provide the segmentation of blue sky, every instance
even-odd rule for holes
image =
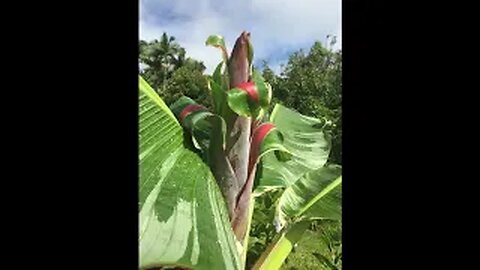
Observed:
[[[185,47],[188,56],[204,62],[208,73],[212,73],[215,67],[221,60],[220,51],[214,48],[205,46],[205,39],[212,34],[224,35],[228,51],[231,51],[236,38],[243,30],[250,31],[255,54],[255,63],[265,60],[278,73],[281,65],[287,62],[289,53],[301,48],[308,50],[314,41],[318,40],[324,43],[328,34],[337,36],[337,42],[336,49],[341,48],[341,0],[239,0],[235,1],[207,0],[140,0],[140,39],[147,40],[158,39],[164,31],[176,37],[181,46]]]

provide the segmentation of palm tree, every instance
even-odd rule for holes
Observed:
[[[145,76],[149,79],[154,88],[158,89],[162,86],[163,89],[165,81],[170,78],[173,72],[184,64],[185,58],[185,49],[181,48],[173,36],[169,36],[164,32],[160,39],[160,41],[156,39],[151,42],[141,41],[139,42],[140,62],[148,66],[144,71]]]

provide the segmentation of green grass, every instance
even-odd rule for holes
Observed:
[[[297,244],[289,255],[284,263],[281,268],[281,270],[295,270],[306,269],[304,270],[313,269],[317,270],[320,269],[324,269],[319,261],[312,253],[319,252],[319,246],[322,245],[324,246],[321,235],[321,232],[315,231],[307,230],[304,234],[302,238]]]
[[[307,270],[311,269],[320,270],[340,270],[342,266],[341,231],[341,223],[315,222],[310,229],[305,232],[302,238],[287,258],[280,270]]]
[[[324,221],[313,221],[309,229],[305,233],[294,249],[289,255],[281,268],[283,270],[306,270],[310,269],[321,270],[341,270],[341,223]],[[247,255],[247,269],[250,269],[266,248],[271,242],[276,234],[273,222],[276,202],[281,194],[281,190],[266,193],[256,199],[255,207],[249,241],[249,247]],[[333,265],[327,266],[328,262],[322,262],[322,256],[326,258]]]

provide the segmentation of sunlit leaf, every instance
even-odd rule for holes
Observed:
[[[212,94],[213,103],[214,105],[214,109],[217,114],[222,114],[224,110],[224,106],[226,103],[227,95],[225,91],[222,88],[215,80],[209,79],[208,82],[208,86]]]
[[[270,117],[271,122],[273,122],[284,137],[283,145],[291,155],[291,160],[285,162],[278,160],[277,156],[273,153],[266,154],[262,159],[262,167],[261,177],[255,191],[257,195],[269,189],[287,187],[293,184],[300,178],[308,172],[319,169],[326,163],[330,150],[330,143],[319,125],[322,121],[314,118],[305,116],[281,105],[277,104],[274,109]]]
[[[144,80],[140,77],[139,94],[139,169],[140,176],[139,185],[139,254],[140,258],[139,267],[143,269],[155,266],[168,265],[175,265],[197,269],[241,269],[239,256],[223,199],[214,178],[208,167],[195,153],[184,147],[182,129],[172,113],[158,96]]]
[[[271,86],[267,83],[265,81],[261,73],[256,70],[253,70],[253,74],[252,78],[254,83],[255,83],[257,90],[259,102],[259,105],[263,107],[263,108],[267,108],[269,106],[272,96],[272,91]]]
[[[285,224],[287,220],[302,218],[315,219],[322,219],[341,220],[342,201],[341,192],[342,181],[341,172],[341,167],[337,165],[329,165],[308,173],[293,184],[286,188],[281,197],[278,203],[276,217],[281,227]]]
[[[235,87],[227,92],[227,99],[229,107],[237,114],[243,116],[249,117],[252,115],[251,108],[251,107],[248,94],[244,91]]]
[[[228,60],[228,54],[226,48],[225,42],[223,37],[219,35],[212,35],[207,38],[206,43],[207,46],[211,46],[219,48],[222,50],[222,54],[225,62],[229,61]]]

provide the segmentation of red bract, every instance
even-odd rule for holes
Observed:
[[[252,82],[244,82],[237,86],[237,88],[244,90],[249,96],[253,102],[254,101],[257,105],[259,102],[259,101],[257,89],[256,85]]]
[[[186,117],[191,113],[200,110],[205,109],[205,107],[201,105],[195,104],[189,104],[182,110],[179,116],[180,120],[183,122]]]
[[[251,148],[249,166],[249,171],[253,171],[252,170],[255,165],[259,155],[261,144],[268,133],[274,128],[275,128],[275,125],[271,123],[264,123],[262,124],[256,128],[253,134],[251,144]]]
[[[271,129],[275,128],[275,125],[271,123],[263,123],[254,130],[254,132],[252,140],[252,147],[260,147],[260,145],[263,140],[268,133]]]

